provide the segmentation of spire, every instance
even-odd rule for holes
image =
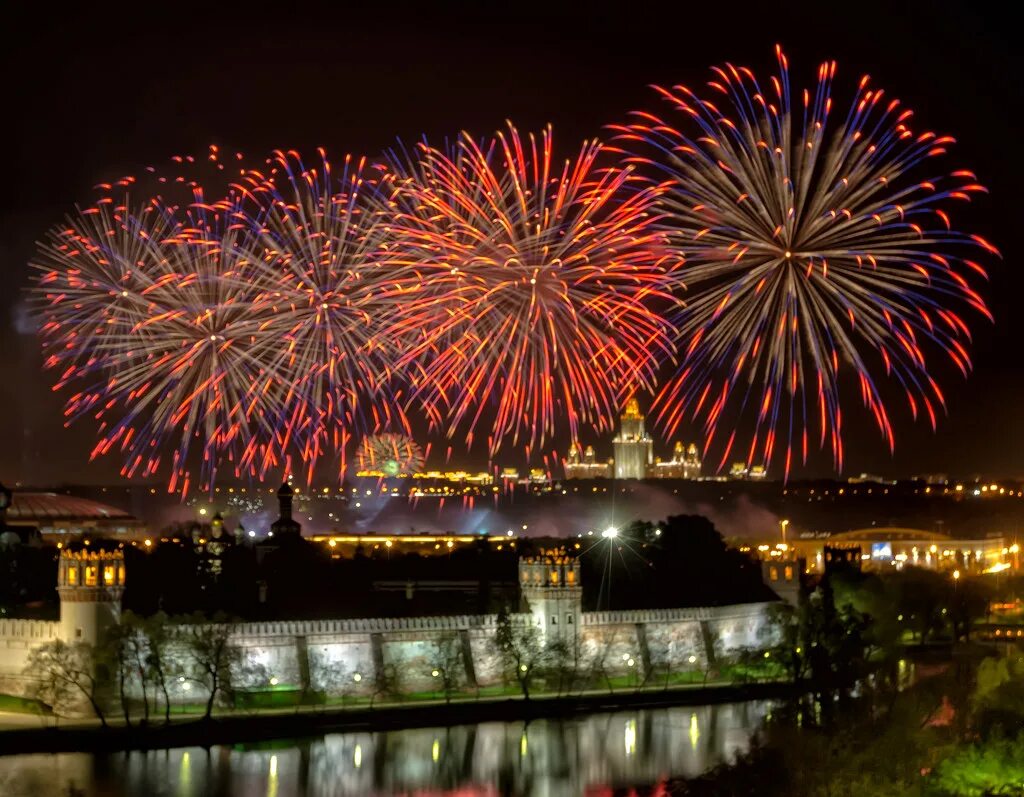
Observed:
[[[292,518],[293,488],[285,481],[278,490],[279,510],[279,519],[271,524],[271,534],[276,537],[283,535],[301,536],[301,524]]]
[[[289,484],[286,482],[282,484],[277,493],[279,502],[279,517],[283,520],[291,520],[292,516],[292,504],[294,492]]]

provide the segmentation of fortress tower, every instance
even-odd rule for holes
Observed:
[[[59,563],[57,592],[60,600],[60,638],[69,644],[84,642],[95,645],[99,640],[105,628],[114,623],[120,609],[125,580],[125,566],[123,553],[119,551],[86,551],[74,552],[66,550],[62,553]]]
[[[565,548],[542,551],[539,556],[519,559],[519,577],[522,595],[528,605],[528,610],[534,617],[546,640],[564,642],[574,651],[578,648],[579,626],[582,608],[582,594],[579,565],[576,559],[568,555]]]

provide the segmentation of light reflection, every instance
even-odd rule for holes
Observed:
[[[272,755],[269,764],[269,770],[267,790],[267,797],[277,797],[278,791],[278,759],[276,755]]]
[[[185,751],[182,755],[179,774],[179,783],[178,794],[185,795],[191,794],[192,790],[191,783],[191,761],[189,752]]]
[[[625,752],[627,756],[632,756],[636,751],[636,722],[633,718],[626,721],[624,735]]]
[[[15,785],[3,794],[62,797],[88,781],[92,793],[192,795],[222,793],[258,794],[267,797],[299,797],[303,794],[427,794],[450,795],[471,793],[481,784],[508,780],[506,793],[540,797],[548,795],[597,793],[656,784],[667,778],[693,778],[749,749],[750,740],[771,707],[765,700],[743,703],[601,713],[570,719],[535,719],[528,722],[492,722],[446,728],[419,728],[385,732],[332,733],[290,743],[279,742],[271,749],[244,746],[214,747],[198,762],[185,750],[102,756],[69,753],[57,769],[51,756],[0,756],[0,782]],[[17,788],[40,770],[42,757],[47,760],[46,770],[61,773],[42,782],[48,789]],[[619,740],[609,745],[609,731]]]

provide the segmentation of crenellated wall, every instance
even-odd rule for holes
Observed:
[[[503,675],[494,639],[500,618],[494,614],[297,621],[244,622],[232,625],[233,642],[244,651],[240,686],[288,685],[340,694],[365,694],[377,691],[436,691],[446,673],[461,684],[485,686],[499,682]],[[522,560],[519,571],[526,611],[509,616],[515,628],[536,628],[540,643],[551,644],[562,662],[598,674],[644,673],[691,668],[704,669],[745,650],[762,650],[772,644],[767,603],[676,609],[582,612],[578,564],[561,550]],[[23,694],[33,678],[25,669],[31,648],[52,641],[96,643],[108,623],[116,621],[125,574],[120,554],[64,553],[61,562],[58,590],[61,600],[61,621],[0,620],[0,692]]]
[[[30,676],[24,672],[31,649],[59,638],[60,624],[56,621],[0,619],[0,693],[20,695],[25,693],[32,680]]]

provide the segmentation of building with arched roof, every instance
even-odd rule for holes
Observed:
[[[63,539],[92,535],[102,536],[115,539],[140,539],[146,536],[147,528],[143,522],[124,510],[88,499],[55,492],[15,491],[11,493],[11,504],[6,510],[6,525],[15,529],[36,529],[44,540],[59,541]]]

